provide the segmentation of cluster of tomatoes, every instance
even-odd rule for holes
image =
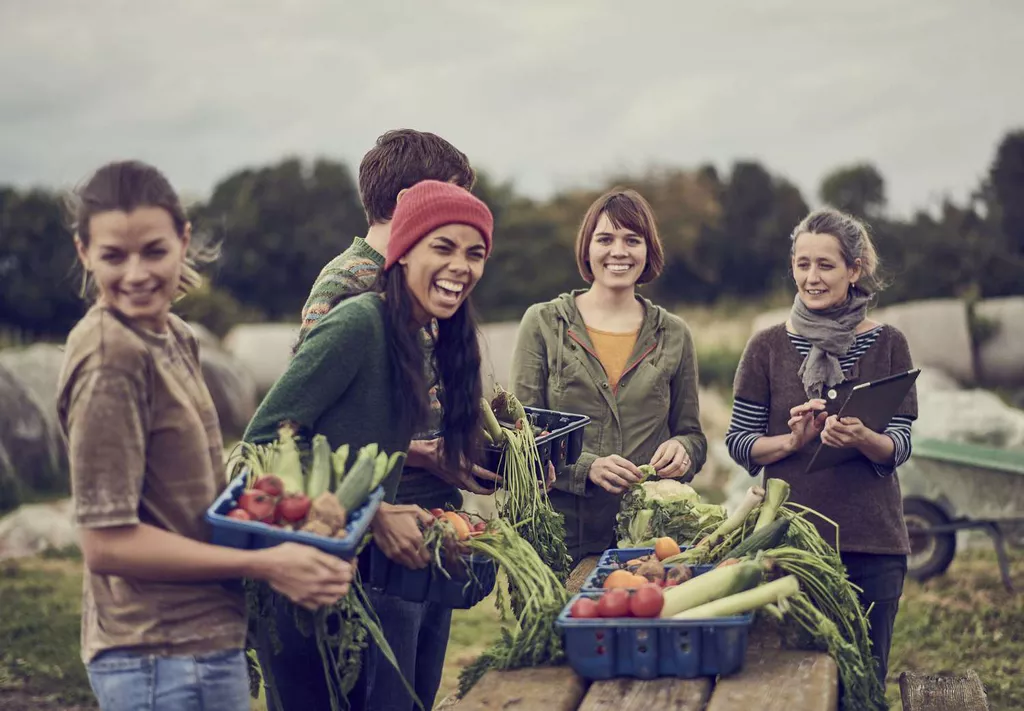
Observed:
[[[278,476],[271,474],[266,474],[259,477],[252,487],[244,491],[239,497],[237,505],[226,513],[227,517],[237,520],[262,522],[275,527],[293,527],[301,524],[310,511],[311,502],[308,496],[301,492],[289,493],[284,491],[282,480]]]
[[[570,607],[570,617],[579,619],[598,618],[619,618],[623,617],[654,618],[660,615],[664,602],[662,590],[656,583],[646,583],[635,589],[630,589],[621,587],[607,590],[595,599],[591,597],[581,597]]]

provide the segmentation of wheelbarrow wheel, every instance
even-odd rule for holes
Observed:
[[[927,535],[914,532],[936,526],[948,524],[951,520],[940,508],[925,500],[913,498],[903,500],[904,515],[910,539],[911,552],[908,558],[908,574],[921,582],[945,572],[955,556],[956,542],[955,533],[951,532]]]

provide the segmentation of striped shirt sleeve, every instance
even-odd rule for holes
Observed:
[[[900,466],[906,462],[910,457],[912,449],[911,438],[911,429],[913,418],[905,415],[896,415],[891,420],[883,433],[892,439],[894,443],[894,460],[892,465],[873,463],[873,467],[879,476],[889,476]]]
[[[760,473],[762,466],[752,461],[751,452],[754,443],[767,433],[769,408],[757,403],[739,398],[735,398],[729,427],[725,437],[726,445],[730,455],[737,463],[745,468],[752,477]]]

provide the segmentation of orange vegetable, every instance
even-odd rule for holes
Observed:
[[[635,589],[651,583],[651,581],[646,577],[642,575],[637,574],[633,574],[629,582],[628,589]]]
[[[456,532],[456,536],[459,541],[467,540],[470,536],[470,526],[458,513],[451,511],[446,511],[443,515],[444,520],[450,523]]]
[[[604,589],[629,588],[634,575],[623,569],[612,571],[607,577],[603,585]]]
[[[655,554],[658,560],[662,561],[673,556],[680,554],[681,550],[676,541],[669,537],[660,537],[655,542]]]

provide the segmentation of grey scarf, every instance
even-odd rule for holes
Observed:
[[[807,338],[811,344],[811,348],[800,367],[798,374],[801,378],[806,393],[809,398],[819,398],[824,388],[833,386],[843,381],[843,374],[838,357],[846,354],[855,341],[857,325],[864,320],[871,295],[858,286],[852,286],[848,297],[843,303],[821,311],[813,311],[807,308],[797,294],[791,311],[790,320],[797,334]]]

